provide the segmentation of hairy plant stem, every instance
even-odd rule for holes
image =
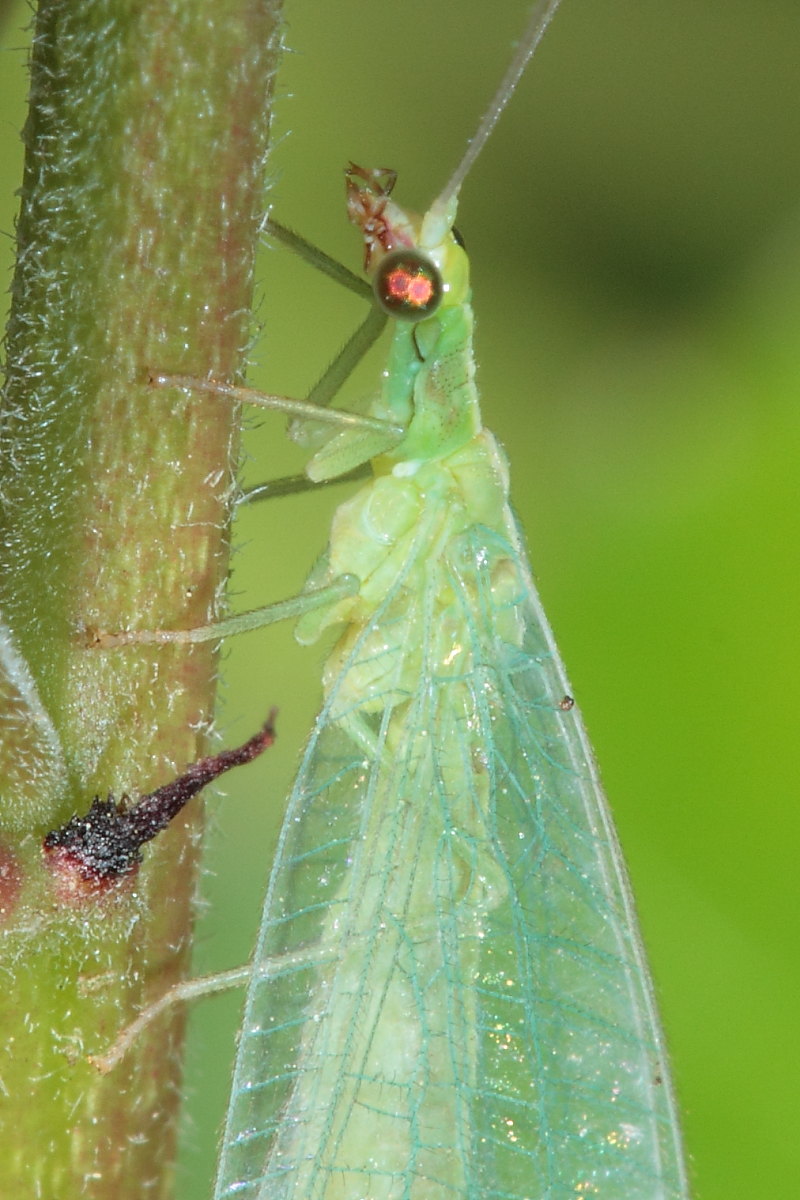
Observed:
[[[180,1074],[181,1012],[155,1024],[115,1073],[99,1077],[83,1056],[103,1050],[121,1025],[180,976],[186,964],[199,824],[198,810],[159,837],[135,881],[101,896],[77,894],[42,863],[42,836],[101,796],[149,793],[198,756],[212,714],[217,660],[209,644],[90,650],[86,629],[179,628],[212,620],[227,570],[229,512],[237,443],[235,407],[227,400],[151,387],[150,372],[236,379],[249,341],[253,256],[262,209],[269,98],[278,45],[278,0],[42,0],[36,22],[26,152],[0,439],[0,905],[3,978],[0,1125],[4,1194],[56,1200],[169,1197]]]

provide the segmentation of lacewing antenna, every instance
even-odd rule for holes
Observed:
[[[511,97],[528,63],[537,49],[551,20],[560,4],[560,0],[539,0],[534,9],[514,55],[474,135],[470,140],[462,158],[443,190],[434,203],[435,208],[445,208],[456,195],[465,179],[493,131],[498,120]]]

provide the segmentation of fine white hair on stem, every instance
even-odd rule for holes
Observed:
[[[515,53],[474,135],[470,140],[465,153],[436,202],[436,207],[446,207],[448,203],[458,192],[460,187],[491,134],[499,118],[512,95],[528,63],[538,47],[547,28],[559,5],[561,0],[539,0],[532,12],[527,26],[519,42]]]

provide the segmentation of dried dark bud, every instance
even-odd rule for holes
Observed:
[[[174,780],[131,804],[127,795],[118,801],[112,796],[104,800],[96,797],[85,815],[73,817],[61,827],[48,833],[44,838],[43,845],[49,867],[58,878],[58,890],[65,898],[78,899],[107,892],[111,887],[134,874],[142,860],[141,847],[165,828],[192,797],[225,771],[254,759],[274,742],[274,709],[263,728],[242,746],[200,759]]]

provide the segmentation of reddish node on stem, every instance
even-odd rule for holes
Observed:
[[[22,884],[22,874],[19,862],[15,854],[4,844],[0,843],[0,925],[9,920],[18,900]]]
[[[96,796],[86,815],[73,817],[61,827],[47,834],[43,841],[46,862],[56,878],[58,891],[63,899],[78,900],[103,894],[135,874],[142,859],[141,847],[166,828],[192,797],[227,770],[251,761],[273,744],[275,736],[274,725],[277,710],[273,709],[262,729],[241,746],[202,758],[171,782],[140,798],[131,805],[126,795],[118,802],[110,794],[105,801]]]

